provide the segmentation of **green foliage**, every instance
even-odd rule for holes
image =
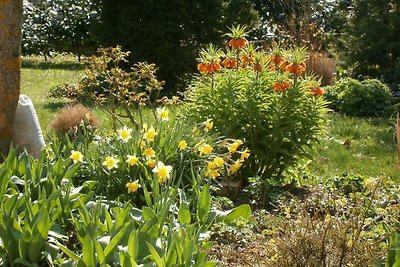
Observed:
[[[84,160],[78,173],[73,179],[81,184],[88,177],[92,177],[97,183],[97,194],[106,196],[110,199],[132,199],[138,203],[151,202],[147,198],[147,190],[151,191],[151,187],[158,185],[157,175],[153,173],[154,166],[160,162],[172,167],[175,179],[170,179],[158,183],[165,188],[171,186],[185,188],[188,193],[194,194],[192,186],[197,184],[201,185],[205,179],[221,177],[225,178],[229,177],[229,170],[245,148],[240,148],[235,155],[231,155],[227,149],[232,140],[221,139],[214,133],[207,130],[204,123],[194,124],[187,121],[175,120],[164,121],[159,118],[155,118],[151,113],[143,116],[143,126],[138,129],[125,127],[112,134],[97,138],[96,142],[85,145],[80,144],[74,145],[75,149],[83,152]],[[127,184],[136,180],[142,185],[136,194],[127,194]],[[111,156],[118,160],[117,166],[109,169],[104,164],[106,158]],[[65,157],[70,155],[72,148],[72,143],[67,150],[63,152]],[[210,152],[202,151],[205,146],[212,148]],[[126,139],[122,139],[123,131],[130,136]],[[219,157],[223,162],[217,164],[213,163]],[[79,138],[79,140],[89,141],[89,138]],[[134,156],[135,160],[129,161]],[[154,139],[150,138],[154,133]],[[117,179],[109,179],[110,176]],[[152,180],[145,177],[153,177]],[[87,146],[88,150],[82,148]]]
[[[352,70],[352,74],[355,78],[361,76],[366,78],[369,77],[379,79],[390,86],[392,90],[397,92],[399,89],[400,78],[397,72],[400,58],[400,45],[396,38],[400,34],[398,26],[400,22],[400,10],[392,1],[386,0],[367,0],[365,1],[354,1],[352,7],[352,12],[344,41],[345,62]]]
[[[24,11],[23,34],[22,44],[24,54],[31,54],[35,53],[44,55],[46,59],[52,51],[72,51],[76,53],[79,59],[83,49],[93,46],[94,42],[90,35],[91,24],[97,19],[97,9],[91,0],[46,0],[33,3],[24,0]]]
[[[144,61],[155,63],[159,68],[160,79],[166,80],[166,91],[171,94],[177,91],[184,91],[187,76],[195,71],[195,55],[199,47],[210,42],[221,42],[221,33],[225,31],[232,21],[240,21],[248,23],[253,26],[258,17],[251,4],[242,4],[243,1],[227,1],[223,0],[197,1],[168,0],[154,1],[124,1],[104,0],[99,2],[101,6],[100,18],[96,33],[103,47],[119,45],[130,51],[136,52],[133,56],[136,61]],[[242,8],[236,8],[239,3]]]
[[[207,240],[207,232],[212,224],[217,221],[232,224],[239,218],[249,220],[251,212],[248,205],[240,206],[230,211],[222,212],[211,208],[210,184],[195,186],[196,198],[186,198],[185,192],[175,188],[159,191],[159,197],[154,197],[156,192],[152,186],[153,202],[139,209],[132,204],[112,201],[99,197],[95,198],[90,177],[79,187],[74,187],[71,179],[81,166],[61,156],[71,144],[64,143],[64,145],[56,144],[48,148],[39,160],[35,160],[26,154],[17,157],[15,150],[11,150],[8,156],[0,167],[1,180],[0,191],[0,256],[3,264],[7,266],[112,266],[116,265],[131,267],[140,265],[153,266],[215,266],[217,262],[207,261],[207,251],[212,244]]]
[[[331,102],[331,106],[333,109],[348,115],[365,117],[374,116],[383,116],[388,115],[393,98],[388,87],[378,80],[372,79],[368,79],[361,82],[357,80],[349,78],[342,79],[334,86],[327,87],[327,100]]]
[[[323,127],[325,108],[326,103],[323,98],[309,94],[313,84],[310,78],[302,78],[296,75],[290,75],[279,70],[273,71],[266,68],[259,72],[253,70],[252,62],[246,67],[231,70],[227,69],[205,76],[197,77],[189,89],[187,96],[188,103],[184,106],[184,116],[190,116],[198,121],[202,121],[208,118],[212,118],[216,128],[223,136],[245,140],[245,144],[250,148],[251,153],[250,160],[246,163],[247,171],[245,176],[261,175],[265,182],[274,184],[281,182],[282,175],[287,168],[296,164],[297,159],[306,156],[306,148],[316,141]],[[282,92],[276,89],[276,81],[283,81],[289,86],[289,76],[293,79],[293,85]],[[255,54],[256,61],[265,62],[267,56],[263,54]]]

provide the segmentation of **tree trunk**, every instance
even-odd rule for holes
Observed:
[[[13,120],[20,92],[20,78],[21,56],[21,31],[23,4],[23,0],[0,0],[0,161],[2,161],[2,156],[7,155],[10,146],[12,131]]]

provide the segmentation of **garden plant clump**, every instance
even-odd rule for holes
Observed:
[[[244,168],[245,172],[241,172],[242,177],[260,176],[264,187],[281,183],[285,172],[288,168],[297,164],[297,160],[307,155],[307,148],[312,146],[323,131],[327,103],[321,96],[325,92],[314,78],[305,74],[306,66],[304,62],[306,58],[306,54],[303,48],[292,49],[285,51],[279,48],[275,48],[272,55],[259,51],[246,40],[246,29],[239,26],[233,28],[229,36],[231,40],[225,53],[220,49],[211,45],[200,52],[198,68],[202,75],[195,78],[187,93],[187,102],[184,106],[184,115],[188,115],[199,122],[209,118],[213,120],[215,128],[224,136],[244,140],[244,144],[249,147],[252,153]]]

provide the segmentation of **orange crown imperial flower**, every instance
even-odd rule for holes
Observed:
[[[272,86],[272,87],[275,91],[284,92],[289,88],[290,84],[290,83],[286,81],[281,81],[283,82],[275,82]]]
[[[300,64],[296,64],[292,63],[288,64],[285,68],[289,73],[300,75],[306,70],[306,65],[304,62]]]
[[[231,69],[237,68],[237,60],[232,58],[227,58],[222,61],[222,65],[226,68]]]
[[[315,88],[311,88],[309,92],[312,95],[321,96],[325,94],[325,90],[323,88],[319,87]]]
[[[228,44],[230,46],[233,48],[238,49],[240,49],[248,45],[249,44],[248,40],[244,37],[239,37],[241,38],[234,38],[229,41]]]
[[[197,67],[200,72],[200,73],[205,74],[211,74],[213,73],[221,70],[221,66],[219,62],[212,62],[210,63],[202,62],[198,64]]]
[[[262,64],[258,63],[255,63],[253,67],[254,71],[259,72],[261,72],[263,68]]]

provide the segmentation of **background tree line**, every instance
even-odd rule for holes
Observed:
[[[197,50],[209,43],[222,44],[224,32],[234,24],[248,25],[249,29],[254,29],[251,38],[270,45],[274,41],[287,45],[304,45],[312,52],[323,52],[336,57],[347,75],[360,78],[378,78],[387,83],[396,91],[400,80],[399,53],[400,49],[399,32],[400,13],[398,0],[287,0],[270,1],[252,0],[211,0],[207,1],[181,0],[131,0],[127,1],[113,0],[38,0],[24,3],[23,52],[41,54],[48,58],[51,51],[71,51],[78,55],[92,53],[99,47],[121,45],[124,50],[132,51],[132,60],[156,63],[159,68],[159,78],[166,81],[166,91],[170,93],[184,90],[188,77],[195,71]]]

